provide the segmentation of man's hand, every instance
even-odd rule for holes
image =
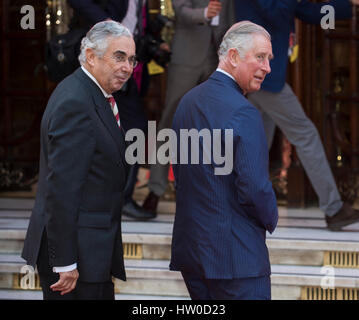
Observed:
[[[168,52],[172,51],[170,49],[170,47],[166,42],[162,42],[159,47],[160,49]]]
[[[60,295],[64,295],[70,292],[75,289],[77,280],[79,276],[77,269],[67,272],[61,272],[59,273],[60,277],[60,279],[54,284],[49,287],[54,291],[60,291]]]
[[[221,9],[221,2],[217,0],[210,0],[210,1],[207,8],[207,18],[210,19],[216,16],[220,13]],[[359,0],[355,0],[355,1],[359,1]]]
[[[351,0],[351,2],[355,5],[359,5],[359,0]]]

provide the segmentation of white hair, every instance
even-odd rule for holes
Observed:
[[[125,26],[118,22],[110,20],[106,20],[98,23],[93,26],[87,33],[85,37],[81,40],[80,54],[78,58],[81,65],[83,65],[86,61],[86,50],[89,48],[93,49],[97,56],[102,57],[107,49],[110,38],[125,36],[126,37],[133,38],[131,33]]]
[[[260,34],[266,37],[271,42],[271,37],[269,33],[261,26],[256,24],[249,21],[242,21],[234,25],[226,32],[220,45],[218,51],[219,61],[223,60],[226,56],[230,48],[235,48],[243,60],[247,51],[251,49],[253,45],[253,39],[255,35]]]

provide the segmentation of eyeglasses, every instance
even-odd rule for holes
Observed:
[[[126,53],[121,51],[117,51],[109,58],[112,58],[117,63],[125,63],[127,59],[129,63],[132,68],[134,68],[137,66],[138,62],[136,56],[132,56],[128,57]]]

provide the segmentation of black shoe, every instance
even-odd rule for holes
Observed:
[[[359,210],[353,209],[350,204],[346,203],[344,203],[341,209],[332,217],[325,216],[328,228],[332,231],[340,231],[342,227],[346,226],[359,221]]]
[[[155,218],[157,216],[154,213],[147,211],[137,204],[134,200],[130,200],[129,202],[125,203],[122,210],[122,214],[137,220],[147,220]]]
[[[156,214],[158,202],[160,197],[155,194],[152,192],[150,192],[146,198],[142,206],[143,209],[154,214]]]

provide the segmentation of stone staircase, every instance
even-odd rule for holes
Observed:
[[[280,220],[275,232],[267,237],[267,244],[269,248],[272,267],[272,299],[302,300],[359,300],[359,223],[347,227],[341,232],[327,231],[322,211],[316,208],[302,209],[288,209],[280,206],[279,210]],[[175,207],[174,201],[162,200],[159,205],[159,214],[156,219],[146,222],[138,222],[125,217],[122,223],[126,271],[128,280],[124,282],[119,280],[115,280],[116,299],[160,300],[165,299],[190,299],[180,273],[169,271],[170,246]],[[25,282],[24,266],[25,262],[19,257],[34,200],[21,198],[0,198],[0,299],[42,299],[36,274],[33,283],[36,290],[23,290],[24,286],[32,282]],[[143,194],[136,197],[140,203],[143,199]]]

